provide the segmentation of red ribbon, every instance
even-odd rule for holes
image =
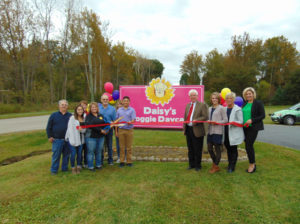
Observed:
[[[159,125],[163,125],[176,124],[191,123],[189,122],[196,123],[208,123],[218,125],[222,125],[224,126],[229,125],[233,125],[239,127],[247,127],[250,125],[246,124],[244,125],[236,122],[218,123],[219,122],[209,121],[181,121],[177,122],[137,122],[131,123],[129,124],[142,125],[152,125],[154,126]],[[84,129],[86,128],[97,127],[102,127],[117,124],[128,124],[128,122],[120,122],[116,123],[108,123],[102,124],[88,125],[76,126],[77,130],[80,127]]]

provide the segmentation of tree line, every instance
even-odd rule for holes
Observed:
[[[241,95],[243,89],[249,86],[255,87],[257,91],[258,97],[266,103],[281,104],[290,104],[300,102],[300,60],[299,53],[296,48],[296,43],[291,43],[288,39],[283,36],[272,37],[264,41],[260,39],[252,39],[248,33],[244,33],[243,35],[233,36],[231,47],[224,55],[215,48],[204,56],[200,54],[195,50],[186,55],[180,67],[180,85],[201,84],[205,85],[205,89],[211,92],[218,91],[219,93],[223,87],[228,87],[239,95]]]
[[[0,4],[0,103],[14,103],[25,104],[32,103],[36,104],[53,103],[62,98],[72,101],[78,101],[84,99],[97,100],[104,91],[103,84],[108,81],[113,83],[116,89],[123,84],[147,84],[153,77],[161,77],[164,69],[163,65],[159,60],[147,58],[136,50],[128,47],[124,42],[112,43],[112,34],[107,21],[101,21],[100,17],[92,10],[82,8],[79,0],[2,0]]]

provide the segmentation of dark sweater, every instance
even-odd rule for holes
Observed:
[[[264,127],[263,120],[265,117],[265,113],[264,106],[262,102],[258,100],[254,100],[252,106],[251,111],[251,115],[252,125],[253,129],[258,131],[260,130],[264,130]],[[248,102],[245,102],[242,107],[243,108],[247,103]]]
[[[92,125],[103,124],[107,123],[106,120],[102,114],[98,114],[98,116],[96,117],[91,113],[87,115],[85,119],[85,124],[88,125]],[[86,133],[86,137],[89,138],[99,138],[104,135],[101,132],[102,128],[103,129],[105,130],[109,128],[109,126],[102,126],[98,127],[92,127],[87,129]]]
[[[72,114],[68,112],[63,115],[60,111],[59,111],[52,113],[51,116],[50,115],[46,129],[47,134],[48,138],[52,137],[58,139],[64,139],[67,130],[69,118],[73,115]]]

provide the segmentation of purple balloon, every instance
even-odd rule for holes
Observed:
[[[234,102],[234,103],[240,107],[243,105],[243,98],[239,96],[237,96]]]
[[[112,96],[114,100],[118,100],[119,98],[119,91],[118,90],[114,90],[112,94]]]

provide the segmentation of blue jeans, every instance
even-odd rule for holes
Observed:
[[[77,166],[81,167],[82,151],[82,145],[78,146],[75,146],[77,147],[71,145],[70,143],[69,145],[71,152],[70,163],[71,161],[71,167],[74,168],[75,166],[75,158],[77,154]]]
[[[86,143],[88,151],[87,159],[88,161],[88,167],[89,169],[93,169],[94,167],[94,157],[95,155],[95,159],[96,167],[101,167],[102,165],[101,158],[103,147],[104,139],[104,135],[103,137],[97,138],[86,138]]]
[[[70,154],[70,150],[67,142],[63,139],[54,139],[53,143],[52,144],[52,160],[51,167],[50,171],[53,173],[57,173],[59,168],[61,154],[63,156],[62,161],[62,171],[67,171],[68,169],[69,158]]]

